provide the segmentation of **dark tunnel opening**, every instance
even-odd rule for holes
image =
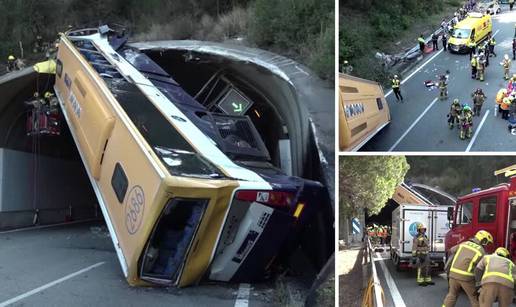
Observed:
[[[158,51],[154,50],[149,50],[144,52],[175,79],[187,93],[194,97],[211,111],[217,113],[222,111],[215,103],[220,99],[227,87],[234,87],[253,102],[252,106],[245,113],[252,121],[261,136],[270,155],[272,163],[277,167],[281,168],[279,141],[287,137],[288,133],[284,127],[286,127],[284,121],[268,97],[262,92],[253,86],[251,82],[230,67],[224,59],[205,55],[193,54],[187,51],[177,50]],[[205,95],[198,95],[205,85],[210,82],[210,78],[212,81],[210,85],[217,84],[206,91]],[[212,79],[221,77],[219,81]]]
[[[28,120],[33,108],[28,102],[33,101],[36,92],[41,96],[47,91],[51,91],[55,80],[53,75],[41,74],[26,71],[21,76],[4,82],[0,82],[0,90],[4,96],[0,103],[0,159],[3,166],[0,172],[0,176],[3,181],[1,192],[0,216],[5,217],[0,219],[0,229],[6,229],[74,221],[98,217],[97,202],[78,152],[66,122],[63,117],[59,117],[60,129],[60,135],[30,134],[29,124]]]

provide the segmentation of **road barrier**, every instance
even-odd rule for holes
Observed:
[[[385,302],[385,298],[383,290],[377,273],[376,266],[373,256],[374,250],[371,241],[369,237],[367,237],[366,252],[364,255],[364,265],[367,265],[368,260],[371,264],[371,275],[368,282],[367,286],[364,291],[362,302],[362,307],[383,307]]]

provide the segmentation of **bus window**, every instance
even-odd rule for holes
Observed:
[[[376,98],[377,106],[378,106],[378,110],[382,110],[383,108],[383,104],[381,98]]]
[[[470,202],[466,203],[463,203],[459,208],[459,219],[457,223],[458,225],[467,224],[471,224],[473,216],[473,204]]]
[[[496,209],[497,197],[495,196],[491,196],[489,197],[481,198],[479,203],[478,222],[481,223],[490,223],[495,221],[496,219]]]

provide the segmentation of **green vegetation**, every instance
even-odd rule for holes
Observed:
[[[459,7],[463,1],[457,0],[435,0],[431,1],[409,0],[394,0],[390,1],[372,0],[340,0],[340,29],[339,62],[341,66],[344,60],[348,60],[354,68],[353,74],[369,79],[384,81],[387,73],[374,57],[375,52],[401,52],[407,46],[415,46],[417,36],[426,29],[438,27],[443,14]],[[399,41],[399,45],[395,44]]]
[[[4,58],[10,53],[20,56],[19,42],[23,43],[25,56],[29,56],[37,35],[41,35],[46,42],[53,42],[57,37],[57,33],[66,30],[68,26],[97,26],[104,23],[118,23],[126,25],[131,29],[134,40],[190,39],[225,41],[237,38],[249,38],[245,40],[248,45],[271,50],[294,58],[310,67],[322,77],[332,78],[334,69],[334,19],[334,6],[332,0],[276,0],[145,0],[4,0],[0,0],[0,58]]]
[[[376,214],[384,207],[387,201],[393,194],[395,189],[403,180],[409,168],[409,166],[404,156],[348,156],[340,158],[339,173],[340,215],[343,221],[345,216],[352,216],[363,212],[363,209],[368,209],[369,214]]]

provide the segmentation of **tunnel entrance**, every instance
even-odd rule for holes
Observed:
[[[33,101],[36,91],[41,96],[47,91],[51,91],[55,81],[53,75],[36,73],[31,68],[0,78],[0,91],[3,96],[0,104],[0,179],[3,183],[0,187],[0,229],[6,229],[65,222],[100,217],[97,213],[97,202],[73,139],[64,118],[59,118],[60,135],[38,134],[30,134],[29,119],[33,114],[34,106],[27,102]]]
[[[206,107],[212,113],[224,113],[221,102],[230,95],[236,93],[240,94],[240,99],[247,100],[250,105],[245,112],[239,112],[239,115],[248,115],[258,131],[270,155],[271,162],[274,166],[286,170],[285,165],[281,164],[282,154],[280,148],[282,141],[288,139],[288,130],[284,120],[274,106],[273,102],[261,91],[253,85],[249,79],[233,69],[228,64],[228,60],[219,57],[179,50],[158,51],[154,50],[143,50],[147,55],[175,79],[185,91]],[[290,148],[282,153],[290,155]]]

